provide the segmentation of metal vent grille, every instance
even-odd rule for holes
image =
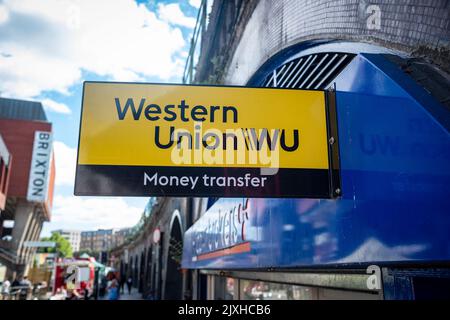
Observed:
[[[305,89],[314,89],[318,90],[327,88],[341,71],[345,68],[355,55],[346,53],[320,53],[304,56],[290,61],[279,67],[266,77],[263,86],[266,87],[292,88]]]

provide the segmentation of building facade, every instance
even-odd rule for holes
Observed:
[[[119,270],[121,274],[133,278],[133,284],[145,298],[158,299],[181,299],[190,295],[189,289],[192,284],[186,283],[189,279],[181,268],[181,261],[184,230],[191,224],[191,210],[197,210],[198,199],[157,197],[159,198],[150,198],[144,211],[143,218],[130,235],[130,240],[111,249],[110,253],[112,266]]]
[[[206,24],[207,1],[203,1],[192,43],[200,45],[191,49],[184,78],[187,83],[322,90],[335,100],[338,149],[339,196],[328,199],[207,198],[158,198],[151,215],[132,242],[114,249],[116,267],[132,277],[144,296],[160,299],[414,299],[449,297],[450,279],[450,250],[448,238],[450,204],[448,194],[450,149],[449,62],[450,42],[449,25],[450,3],[444,0],[431,2],[415,1],[402,2],[353,0],[335,1],[214,1]],[[226,226],[238,226],[232,234]]]
[[[8,189],[10,172],[12,163],[12,157],[8,150],[8,149],[0,134],[0,216],[2,210],[5,210],[6,200]]]
[[[9,181],[5,204],[0,216],[3,236],[0,240],[0,262],[6,266],[6,276],[10,278],[26,274],[36,249],[26,245],[28,241],[38,241],[44,220],[49,222],[51,215],[55,175],[55,165],[52,144],[52,125],[47,119],[41,103],[37,102],[0,98],[0,134],[12,160],[8,162],[4,162],[5,148],[2,148],[2,160],[3,172],[9,171]],[[2,175],[4,188],[5,176]],[[3,163],[9,163],[6,167]]]
[[[111,248],[120,246],[125,243],[127,239],[131,234],[132,229],[130,228],[121,228],[123,229],[119,229],[114,232],[113,240]]]
[[[80,250],[88,250],[94,252],[99,252],[107,250],[112,247],[113,231],[112,229],[103,230],[101,229],[94,231],[82,231],[81,234]]]
[[[75,251],[81,251],[102,252],[107,251],[114,247],[119,246],[124,243],[131,230],[128,228],[124,228],[120,229],[101,229],[94,231],[82,231],[80,234],[80,243],[79,250]]]

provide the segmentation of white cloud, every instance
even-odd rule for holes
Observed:
[[[69,61],[65,61],[60,58],[45,54],[33,53],[24,50],[20,44],[13,44],[6,46],[10,49],[5,50],[2,42],[0,39],[0,52],[6,53],[8,56],[0,55],[0,90],[4,96],[11,96],[15,98],[30,98],[38,96],[43,91],[48,91],[52,90],[67,94],[68,92],[68,87],[72,85],[81,78],[81,70],[74,64]]]
[[[41,101],[41,102],[46,110],[55,112],[57,113],[70,114],[71,112],[70,108],[65,104],[56,102],[56,101],[49,99],[45,99]]]
[[[201,4],[202,0],[189,0],[189,4],[194,7],[197,8],[199,8]]]
[[[55,182],[56,186],[71,186],[73,189],[75,179],[76,161],[77,152],[75,148],[71,148],[62,142],[56,140],[53,145],[54,147],[55,160],[56,170]]]
[[[105,228],[121,228],[134,226],[138,221],[144,209],[144,204],[148,199],[144,198],[134,201],[134,205],[131,205],[129,200],[119,197],[81,197],[69,195],[56,195],[53,202],[51,222],[44,225],[43,236],[50,235],[50,231],[55,229],[66,228],[81,230],[93,230]],[[76,157],[76,150],[59,141],[55,141],[54,146],[56,170],[56,193],[62,187],[68,187],[73,190],[75,177]]]
[[[51,229],[68,228],[82,230],[89,230],[131,227],[137,223],[144,209],[144,208],[131,206],[122,198],[117,197],[113,198],[92,198],[69,196],[56,196],[54,200],[51,221]]]
[[[176,25],[178,25],[190,28],[194,28],[196,22],[195,18],[185,16],[180,8],[179,4],[172,3],[167,5],[161,4],[158,7],[158,11],[159,15],[162,20],[170,23]]]
[[[189,52],[188,51],[184,51],[180,53],[180,57],[185,58],[187,58],[189,54]]]
[[[138,4],[133,0],[103,0],[74,2],[69,0],[23,0],[19,1],[5,0],[2,5],[8,13],[9,17],[0,30],[0,92],[5,96],[13,96],[19,98],[28,98],[35,97],[46,91],[55,91],[67,94],[70,87],[76,84],[81,84],[82,69],[118,81],[140,81],[149,78],[158,78],[162,81],[181,76],[184,64],[179,62],[179,55],[186,43],[180,29],[171,25],[173,19],[183,26],[192,25],[193,18],[185,17],[177,5],[163,7],[159,17],[142,4]]]
[[[9,14],[8,10],[5,5],[0,4],[0,24],[5,23],[9,18]]]

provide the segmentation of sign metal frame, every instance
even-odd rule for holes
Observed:
[[[337,123],[336,104],[336,94],[335,89],[323,90],[310,90],[290,89],[271,87],[264,88],[260,87],[248,86],[216,85],[183,84],[161,83],[146,83],[124,82],[90,81],[85,81],[83,85],[82,103],[81,108],[79,130],[79,134],[75,183],[74,194],[78,196],[178,196],[182,197],[186,196],[203,197],[223,197],[236,198],[244,196],[255,198],[320,198],[331,199],[341,197],[342,193],[340,177],[339,152],[339,143]],[[324,93],[326,134],[328,139],[327,143],[328,159],[328,195],[323,192],[319,195],[309,194],[305,196],[286,194],[269,195],[265,194],[225,194],[210,193],[206,194],[202,193],[195,194],[189,193],[168,193],[163,191],[158,193],[146,193],[130,194],[126,192],[94,192],[82,190],[91,181],[93,181],[93,177],[88,178],[80,188],[80,175],[89,176],[93,171],[85,171],[79,161],[81,136],[85,99],[85,87],[87,83],[102,84],[111,84],[118,85],[122,84],[129,85],[140,85],[198,87],[241,88],[254,89],[277,90],[319,91]],[[170,169],[181,171],[191,167],[179,166],[174,166]],[[102,169],[109,165],[93,165],[93,170]],[[285,179],[289,177],[289,173],[285,173]],[[105,172],[100,172],[99,176],[105,175]],[[228,167],[224,167],[225,170],[234,168]],[[128,173],[121,173],[122,177]],[[247,168],[249,172],[251,168]],[[97,183],[102,185],[102,182]]]
[[[341,180],[340,175],[339,143],[338,124],[337,118],[336,101],[336,91],[334,87],[325,92],[325,102],[326,106],[328,145],[329,164],[329,168],[330,198],[336,198],[342,196]]]

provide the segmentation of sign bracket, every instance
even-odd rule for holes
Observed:
[[[339,147],[338,128],[337,118],[336,101],[336,91],[335,86],[329,88],[325,93],[325,103],[326,107],[327,127],[328,147],[329,165],[329,172],[330,180],[329,178],[330,188],[330,198],[337,198],[342,196],[340,169]]]

